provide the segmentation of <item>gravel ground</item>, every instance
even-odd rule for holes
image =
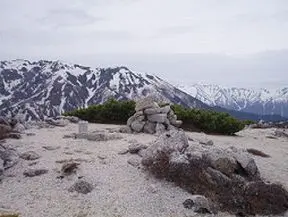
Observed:
[[[140,216],[147,217],[206,216],[194,213],[184,208],[182,203],[192,195],[172,184],[152,177],[141,168],[134,167],[126,162],[133,157],[137,162],[137,157],[131,154],[119,155],[118,152],[128,147],[130,140],[135,139],[140,142],[146,144],[153,141],[156,137],[152,135],[137,134],[139,135],[121,134],[123,138],[119,140],[111,140],[103,142],[98,142],[81,139],[63,138],[64,134],[70,134],[77,131],[78,124],[70,124],[65,127],[31,129],[26,132],[36,134],[32,136],[24,135],[21,140],[7,140],[7,144],[16,149],[21,153],[28,151],[34,151],[42,157],[34,161],[26,161],[22,159],[16,166],[6,171],[4,180],[0,184],[0,209],[6,209],[21,213],[21,217],[32,217],[36,216],[47,217],[102,217],[109,216],[136,217]],[[216,136],[209,136],[199,133],[187,133],[188,136],[195,140],[213,140],[215,146],[227,147],[232,145],[241,148],[255,148],[269,154],[271,158],[254,157],[264,179],[275,182],[280,182],[288,189],[288,141],[284,139],[270,139],[265,137],[271,134],[272,130],[255,130],[250,129],[240,132],[238,137]],[[58,161],[76,159],[80,162],[79,168],[75,174],[59,179],[62,164]],[[67,191],[79,179],[84,180],[92,184],[94,188],[92,192],[85,194]],[[34,169],[49,169],[48,173],[34,177],[24,177],[23,172],[29,168]],[[102,130],[107,132],[107,128],[119,128],[119,126],[94,124],[89,124],[89,131]],[[57,148],[48,150],[42,146],[52,146]],[[224,213],[220,213],[216,216],[230,216]]]

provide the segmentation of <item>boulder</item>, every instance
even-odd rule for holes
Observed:
[[[146,133],[150,134],[154,134],[156,131],[156,123],[155,123],[148,121],[147,121],[144,126],[143,132]]]
[[[225,150],[214,148],[216,149],[211,149],[203,153],[203,158],[210,163],[211,167],[215,169],[228,176],[230,176],[233,174],[237,167],[237,163],[235,159],[228,153],[230,152],[223,151]]]
[[[144,112],[145,115],[152,115],[156,114],[161,113],[161,108],[147,108],[149,109],[145,109]]]
[[[131,129],[136,132],[138,133],[142,132],[144,127],[145,123],[144,121],[134,121],[131,125]]]
[[[159,123],[163,123],[167,122],[167,115],[165,114],[155,114],[153,115],[148,115],[147,117],[150,122]]]
[[[160,108],[160,113],[167,114],[169,113],[171,109],[170,105],[165,106]]]
[[[135,116],[131,116],[127,121],[127,126],[130,127],[131,127],[132,123],[136,120]]]
[[[157,135],[159,135],[165,132],[166,130],[166,128],[164,124],[158,123],[157,122],[155,129]]]
[[[136,102],[135,110],[136,112],[146,110],[144,109],[153,108],[159,108],[159,105],[155,102],[153,97],[146,97],[146,98],[139,100]]]
[[[288,209],[288,192],[281,186],[274,184],[267,184],[262,181],[256,164],[246,151],[241,150],[234,148],[218,148],[211,146],[202,146],[198,143],[189,146],[187,137],[183,131],[174,131],[169,133],[165,133],[159,136],[144,152],[141,163],[151,172],[157,177],[166,179],[172,181],[193,194],[204,195],[197,201],[188,201],[184,206],[191,207],[192,205],[195,212],[204,213],[213,213],[209,202],[205,197],[217,204],[221,211],[227,211],[233,214],[250,215],[260,214],[271,215],[277,215],[281,214]],[[198,203],[198,206],[194,205]]]
[[[145,120],[145,116],[144,115],[140,115],[136,117],[135,116],[135,121],[141,122]]]
[[[163,161],[162,157],[163,158],[171,159],[171,154],[175,152],[177,153],[181,153],[185,151],[185,150],[189,145],[187,137],[186,137],[184,132],[180,131],[173,131],[171,132],[162,134],[159,137],[146,151],[142,159],[142,164],[147,167],[160,167],[162,166],[160,165]],[[163,165],[164,167],[168,165]],[[156,164],[160,163],[159,165]]]

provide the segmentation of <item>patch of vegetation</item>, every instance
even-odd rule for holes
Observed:
[[[135,102],[133,101],[118,101],[114,99],[109,100],[103,104],[89,106],[88,108],[80,109],[65,113],[64,116],[75,116],[80,118],[80,119],[88,121],[93,123],[118,124],[126,124],[128,118],[132,116],[135,112]]]
[[[243,122],[234,118],[227,113],[217,112],[208,110],[194,109],[185,108],[179,105],[173,105],[172,108],[177,116],[179,120],[183,120],[183,124],[182,128],[189,131],[202,131],[206,133],[215,134],[232,135],[244,128],[246,123]],[[135,112],[135,101],[118,101],[114,99],[111,99],[103,104],[99,105],[94,105],[84,109],[80,109],[73,111],[65,113],[64,115],[69,116],[75,116],[93,123],[120,124],[126,124],[128,118],[132,116]]]
[[[206,133],[214,134],[233,135],[241,130],[245,128],[245,122],[238,120],[231,116],[227,113],[213,111],[209,110],[193,109],[185,108],[182,106],[177,105],[173,105],[172,108],[175,112],[179,120],[183,120],[183,128],[187,130],[197,130],[203,131]]]

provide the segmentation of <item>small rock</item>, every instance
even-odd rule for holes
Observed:
[[[130,152],[129,151],[128,149],[124,149],[122,150],[121,150],[117,153],[120,155],[124,155]]]
[[[90,193],[94,188],[92,184],[91,184],[86,181],[82,180],[77,180],[79,181],[75,181],[77,182],[71,186],[68,190],[70,192],[75,192],[75,191],[79,193],[86,194]]]
[[[274,132],[274,136],[279,137],[288,138],[288,133],[286,131],[282,130],[277,130]]]
[[[199,143],[203,145],[212,146],[214,145],[214,142],[211,140],[207,140],[209,141],[200,141]]]
[[[140,164],[140,160],[137,158],[131,158],[127,161],[129,163],[127,164],[133,165],[131,166],[138,167]]]
[[[136,143],[134,144],[132,144],[128,146],[128,149],[131,154],[133,154],[137,153],[141,150],[143,149],[147,149],[149,147],[146,145],[142,144],[138,143],[138,144]]]
[[[149,193],[157,193],[158,190],[157,189],[156,185],[153,185],[153,184],[149,186],[147,190]]]
[[[73,116],[67,116],[64,118],[68,120],[72,123],[77,123],[81,120],[77,117]]]
[[[184,201],[183,204],[184,208],[188,209],[192,209],[194,205],[194,201],[192,199],[188,199]]]
[[[27,170],[22,174],[26,177],[33,177],[42,175],[48,173],[48,170],[46,169],[29,169]]]
[[[98,155],[97,157],[101,160],[107,159],[107,156],[103,155]]]
[[[4,160],[3,164],[2,164],[5,170],[10,168],[17,164],[19,160],[19,156],[15,149],[7,148],[3,147],[5,146],[0,145],[0,158],[3,162]]]
[[[33,163],[29,163],[28,166],[33,166],[39,163],[37,162],[31,162]]]
[[[43,146],[41,147],[49,151],[60,149],[60,146]]]
[[[74,162],[67,162],[66,164],[65,162],[61,169],[62,174],[67,175],[72,175],[70,174],[75,173],[78,168],[78,166],[81,164]]]
[[[205,214],[203,213],[208,213],[212,214],[211,207],[209,202],[207,198],[203,196],[196,196],[193,200],[193,201],[195,205],[195,210],[194,210],[195,212]]]
[[[33,133],[26,133],[27,136],[35,136],[37,134]]]
[[[20,133],[9,133],[8,137],[14,139],[21,139],[21,137],[22,137]]]
[[[20,155],[20,159],[21,158],[25,160],[29,160],[30,161],[35,160],[40,158],[40,154],[39,156],[36,152],[32,151],[28,151],[28,152],[23,153]]]
[[[75,138],[77,137],[75,133],[73,134],[67,134],[63,136],[63,139],[72,138],[76,139]]]
[[[81,211],[77,214],[73,216],[76,217],[87,217],[88,215],[88,213],[83,211]]]

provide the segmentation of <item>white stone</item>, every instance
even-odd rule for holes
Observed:
[[[134,131],[139,133],[142,132],[144,127],[145,123],[144,121],[134,121],[131,125],[131,129]]]
[[[156,123],[165,123],[167,119],[167,115],[165,114],[155,114],[153,115],[148,115],[147,117],[149,121]]]
[[[88,122],[86,121],[80,121],[78,124],[78,133],[80,134],[84,134],[88,133]]]

